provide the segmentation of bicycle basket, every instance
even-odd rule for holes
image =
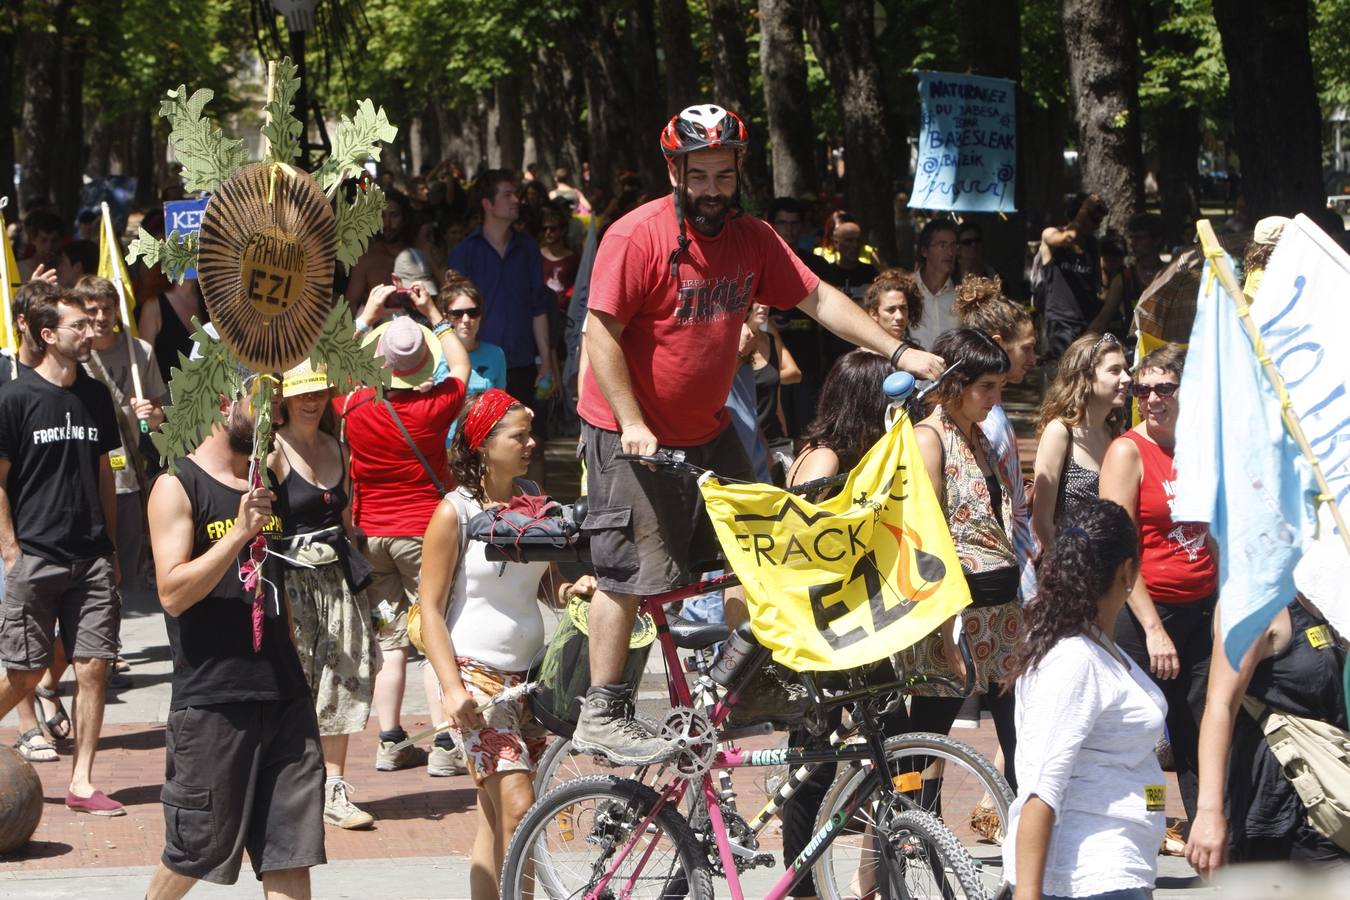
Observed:
[[[532,710],[536,719],[546,728],[555,734],[570,738],[579,716],[579,703],[590,686],[588,622],[590,597],[573,597],[569,602],[556,630],[530,680],[539,682],[540,687],[531,697]],[[623,673],[623,680],[634,693],[638,688],[651,646],[657,636],[654,622],[648,614],[642,612],[637,618],[629,643],[629,654]]]

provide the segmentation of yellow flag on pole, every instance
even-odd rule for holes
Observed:
[[[18,266],[8,234],[3,209],[6,204],[0,201],[0,236],[3,240],[3,253],[0,257],[0,266],[4,267],[0,275],[0,294],[3,300],[3,321],[0,325],[0,346],[9,351],[12,359],[17,359],[18,337],[12,314],[14,300],[21,283]]]
[[[972,601],[942,509],[929,482],[909,418],[901,418],[856,465],[839,494],[819,505],[770,485],[722,485],[709,476],[701,485],[707,509],[729,564],[745,586],[753,633],[778,662],[796,671],[835,671],[874,662],[913,645]]]
[[[119,293],[120,313],[123,327],[127,329],[133,338],[138,337],[135,315],[136,303],[129,274],[118,243],[116,239],[110,212],[107,203],[102,203],[102,221],[100,231],[100,245],[97,275],[113,283]]]

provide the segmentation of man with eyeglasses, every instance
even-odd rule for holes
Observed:
[[[20,365],[18,377],[0,388],[0,555],[4,562],[8,589],[0,608],[0,667],[0,717],[36,686],[44,670],[54,663],[58,621],[65,655],[75,666],[79,701],[75,707],[73,772],[65,802],[71,810],[105,816],[124,815],[123,806],[92,786],[92,767],[103,718],[107,670],[117,653],[121,607],[115,553],[116,499],[109,454],[122,443],[109,390],[83,372],[80,364],[90,358],[95,329],[84,305],[48,282],[34,281],[21,288],[18,304],[25,312],[25,343],[37,357],[34,367]]]

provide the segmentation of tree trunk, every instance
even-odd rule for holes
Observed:
[[[419,117],[420,152],[423,166],[429,168],[436,167],[444,158],[444,151],[439,119],[436,113],[436,107],[442,105],[440,99],[431,99],[427,103]]]
[[[691,38],[692,26],[687,0],[660,0],[659,10],[664,71],[665,103],[664,113],[668,117],[699,101],[697,71],[698,61]]]
[[[1142,162],[1140,145],[1137,60],[1138,50],[1134,24],[1128,0],[1062,0],[1061,9],[1078,137],[1078,147],[1082,189],[1101,194],[1109,209],[1106,225],[1120,233],[1142,205]]]
[[[760,57],[766,110],[767,134],[772,156],[772,182],[774,195],[798,197],[817,189],[818,177],[815,155],[815,129],[812,118],[808,90],[800,0],[759,0],[759,19],[761,32]]]
[[[21,41],[24,48],[23,99],[20,130],[21,200],[24,211],[51,202],[52,186],[59,173],[55,171],[60,113],[60,41],[55,29],[57,22],[65,16],[68,0],[42,0],[33,6],[44,14],[44,21],[21,31]]]
[[[19,214],[13,179],[15,160],[14,132],[17,125],[11,100],[16,57],[19,45],[13,30],[7,28],[0,31],[0,84],[4,93],[0,100],[0,197],[7,198],[9,202],[5,212],[6,221],[15,221]]]
[[[643,184],[649,188],[658,188],[668,183],[668,175],[660,150],[659,138],[668,118],[664,113],[660,74],[656,57],[655,16],[653,0],[632,0],[626,33],[634,104],[635,143],[633,148]]]
[[[835,5],[841,21],[838,36],[830,29],[821,0],[805,0],[804,11],[807,32],[841,106],[844,120],[845,199],[848,209],[860,220],[866,241],[888,259],[894,255],[893,182],[897,175],[897,144],[890,133],[873,43],[874,25],[871,0],[841,0]]]
[[[1031,103],[1021,88],[1021,36],[1019,7],[1014,3],[985,3],[978,0],[958,0],[957,17],[960,24],[958,39],[962,59],[971,74],[1010,79],[1015,86],[1015,110],[1018,117],[1017,142],[1018,188],[1024,178],[1022,168],[1026,158],[1022,140],[1026,130],[1021,117]],[[982,229],[984,260],[1002,276],[1007,294],[1020,297],[1026,294],[1022,287],[1026,250],[1026,214],[1018,202],[1016,211],[1001,216],[990,213],[963,214],[963,218],[977,221]]]
[[[633,109],[633,94],[628,78],[615,12],[606,3],[597,1],[583,5],[582,19],[595,23],[587,39],[592,58],[589,65],[582,65],[588,113],[589,160],[592,184],[599,185],[607,192],[612,191],[618,170],[625,167],[636,169],[633,136],[635,130],[629,111]]]
[[[1190,240],[1199,211],[1200,182],[1197,164],[1202,134],[1199,106],[1165,102],[1145,111],[1146,134],[1152,134],[1154,149],[1151,161],[1156,168],[1158,195],[1167,243],[1174,246]],[[1173,1],[1160,4],[1145,3],[1138,6],[1140,51],[1146,55],[1164,48],[1179,56],[1194,56],[1199,50],[1199,41],[1188,31],[1159,29],[1158,24],[1177,14],[1179,5]],[[1151,159],[1146,157],[1146,170]]]
[[[511,74],[499,78],[494,86],[494,99],[490,121],[492,140],[496,150],[496,156],[493,160],[491,149],[489,154],[493,166],[519,172],[523,166],[524,140],[520,80],[519,75]]]
[[[1230,79],[1229,95],[1249,221],[1263,217],[1316,211],[1326,205],[1321,176],[1321,121],[1309,44],[1308,0],[1213,0],[1214,16],[1221,36]]]
[[[707,0],[711,29],[712,64],[716,102],[736,112],[749,124],[755,113],[750,85],[749,58],[746,37],[746,16],[738,0]],[[772,186],[768,174],[764,139],[755,139],[752,131],[750,147],[744,158],[744,174],[741,186],[743,200],[753,209],[762,209],[768,203]]]
[[[84,66],[88,45],[80,36],[67,34],[62,42],[63,50],[59,61],[61,96],[58,153],[54,171],[53,196],[56,208],[63,221],[73,221],[79,208],[86,149],[84,139],[83,114],[83,90]],[[68,16],[62,26],[71,26]]]
[[[536,158],[547,176],[551,177],[553,169],[560,165],[567,165],[577,174],[583,154],[583,142],[580,126],[583,116],[585,90],[578,72],[565,53],[557,47],[541,47],[537,53],[531,78],[527,80],[523,97],[526,109],[526,120],[536,132]]]

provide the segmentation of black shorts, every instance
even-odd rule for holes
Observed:
[[[620,449],[620,434],[581,423],[586,467],[588,509],[582,530],[589,534],[591,555],[599,587],[606,592],[651,597],[688,583],[693,573],[704,570],[720,558],[714,532],[707,517],[701,493],[694,477],[654,472],[639,463],[613,459]],[[733,427],[729,426],[704,446],[682,448],[688,462],[733,479],[756,480],[750,461]]]
[[[118,651],[121,610],[120,594],[113,583],[113,565],[111,556],[61,563],[56,563],[23,552],[5,575],[5,594],[0,606],[0,668],[33,671],[47,668],[53,663],[57,624],[67,659],[115,659]]]
[[[263,873],[325,864],[323,807],[324,771],[316,716],[308,693],[283,701],[243,701],[171,710],[166,725],[166,778],[161,793],[165,822],[164,864],[175,873],[219,884],[235,884],[245,848],[257,878]]]

